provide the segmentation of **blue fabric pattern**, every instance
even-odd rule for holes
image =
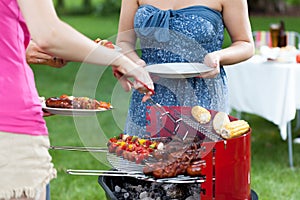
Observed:
[[[199,5],[192,6],[177,10],[162,10],[151,5],[141,5],[138,9],[135,15],[134,24],[135,31],[140,41],[142,58],[148,65],[162,63],[202,63],[204,58],[207,53],[219,50],[222,48],[224,29],[223,19],[221,13],[207,7]],[[152,76],[155,83],[155,94],[152,98],[161,105],[168,106],[189,106],[200,105],[208,109],[229,112],[228,101],[227,77],[222,66],[221,71],[217,77],[210,79],[195,78],[179,79],[181,78],[171,79]],[[144,96],[137,91],[133,91],[124,132],[131,135],[137,135],[140,137],[144,137],[150,134],[146,132],[146,106],[152,105],[150,102],[142,103],[140,99]]]

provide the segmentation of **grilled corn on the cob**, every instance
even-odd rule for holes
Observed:
[[[228,116],[225,112],[220,112],[216,113],[216,114],[213,119],[213,127],[216,132],[216,133],[221,134],[221,130],[226,124],[230,122],[230,120]]]
[[[232,121],[224,125],[224,126],[221,130],[221,136],[226,139],[228,139],[239,136],[247,132],[250,128],[249,124],[244,120],[235,120],[237,121]]]
[[[202,124],[208,123],[211,119],[211,115],[209,111],[206,109],[200,106],[195,106],[193,107],[192,108],[191,113],[195,120]]]

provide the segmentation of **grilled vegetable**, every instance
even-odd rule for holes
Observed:
[[[158,145],[162,146],[164,144],[157,143],[157,141],[153,141],[146,139],[139,138],[136,136],[127,135],[122,133],[117,136],[110,138],[107,144],[109,152],[112,153],[116,153],[117,156],[121,156],[125,159],[135,162],[138,164],[142,163],[145,159],[147,159],[152,152],[157,149]]]
[[[211,119],[211,115],[209,111],[206,109],[200,106],[195,106],[193,107],[192,108],[191,113],[195,120],[202,124],[208,123]]]
[[[213,123],[213,127],[216,132],[216,133],[220,134],[221,130],[226,124],[230,122],[230,120],[228,116],[225,112],[219,112],[214,116]]]
[[[231,139],[229,138],[237,137],[247,132],[250,128],[249,124],[244,120],[235,120],[237,121],[232,121],[224,125],[224,126],[221,130],[221,136],[226,139]]]

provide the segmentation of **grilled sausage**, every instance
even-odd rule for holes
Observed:
[[[48,98],[45,103],[46,103],[47,108],[48,107],[59,108],[72,108],[72,104],[73,104],[72,100],[71,100],[67,98],[63,98],[51,97],[52,98]]]
[[[189,176],[201,176],[201,172],[203,165],[204,167],[204,162],[201,160],[198,160],[191,162],[189,166],[188,166],[186,171]]]

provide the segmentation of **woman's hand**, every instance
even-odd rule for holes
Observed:
[[[148,73],[144,68],[146,64],[143,60],[139,59],[136,63],[136,67],[131,70],[126,72],[123,70],[125,70],[122,66],[113,66],[113,71],[114,75],[118,80],[125,91],[130,91],[132,87],[136,89],[141,93],[145,94],[144,98],[141,100],[144,102],[152,95],[154,94],[154,89],[153,82]],[[134,82],[129,79],[130,77],[134,78]]]
[[[65,60],[58,58],[52,56],[46,53],[32,41],[31,40],[26,50],[26,61],[30,64],[42,64],[52,66],[50,67],[60,68],[66,65],[67,63]]]
[[[42,107],[43,117],[46,117],[54,115],[48,112],[44,109]],[[41,97],[40,95],[39,100],[41,104],[44,104],[45,102],[45,97]]]
[[[212,53],[208,53],[204,58],[204,64],[208,66],[209,67],[213,68],[213,70],[207,72],[201,73],[202,74],[198,77],[205,78],[215,78],[220,72],[220,58],[218,54],[219,53],[213,52]]]
[[[42,108],[43,113],[43,117],[47,117],[55,115],[53,114],[52,114],[43,109]]]
[[[113,66],[112,65],[113,74],[118,80],[122,87],[126,92],[129,92],[130,91],[132,86],[131,82],[129,82],[129,80],[124,76],[123,75],[123,74],[119,72],[117,67]]]

